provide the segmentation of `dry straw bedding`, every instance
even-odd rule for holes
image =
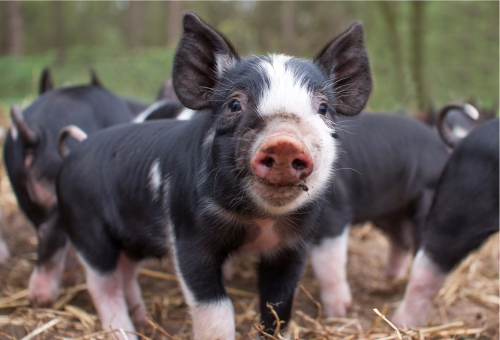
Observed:
[[[318,301],[319,291],[308,263],[296,294],[293,320],[290,325],[288,337],[295,339],[499,339],[499,235],[494,236],[477,252],[468,257],[448,279],[435,302],[428,326],[420,329],[395,331],[390,324],[390,317],[402,296],[406,282],[387,282],[381,275],[388,249],[386,239],[369,224],[352,229],[349,245],[348,278],[353,295],[353,305],[346,318],[321,318],[321,307]],[[4,212],[1,228],[13,255],[7,263],[0,265],[0,339],[115,339],[118,333],[127,334],[122,330],[102,331],[79,269],[77,282],[63,289],[59,299],[53,309],[35,309],[30,307],[27,297],[27,283],[36,258],[36,239],[34,230],[18,210],[3,167],[0,173],[0,206]],[[143,339],[192,339],[191,322],[171,264],[168,259],[160,261],[148,261],[141,271],[140,282],[149,314],[148,324],[138,327],[138,336]],[[238,340],[254,338],[259,334],[266,339],[281,339],[279,334],[263,334],[259,327],[258,301],[254,271],[256,258],[248,257],[236,260],[234,278],[226,285],[235,307]]]

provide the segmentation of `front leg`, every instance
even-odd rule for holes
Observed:
[[[221,269],[225,256],[213,254],[212,252],[202,246],[195,246],[189,242],[176,242],[174,253],[176,266],[181,287],[186,301],[189,306],[193,321],[194,340],[235,340],[235,332],[234,311],[232,303],[223,286],[222,273]]]
[[[270,303],[278,315],[280,320],[285,322],[281,329],[285,327],[290,319],[294,293],[304,265],[306,254],[305,249],[299,249],[288,249],[281,251],[277,254],[273,254],[269,256],[262,255],[258,270],[259,278],[260,307],[261,313],[262,323],[266,332],[273,334],[277,321],[266,304]]]

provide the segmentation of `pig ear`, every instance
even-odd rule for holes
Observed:
[[[91,86],[102,87],[104,87],[103,86],[94,69],[90,68],[92,69],[89,69],[90,76],[91,80]]]
[[[361,22],[355,22],[344,32],[335,38],[323,48],[315,59],[316,65],[320,67],[323,71],[327,73],[333,85],[333,89],[336,97],[333,105],[337,113],[344,115],[350,116],[358,114],[364,107],[368,99],[371,90],[372,82],[368,57],[364,44],[363,29]]]
[[[189,12],[184,15],[183,22],[184,30],[174,59],[173,72],[173,85],[176,93],[179,99],[184,106],[190,109],[197,110],[208,108],[212,103],[211,99],[213,94],[212,89],[225,72],[232,68],[239,59],[239,57],[233,47],[222,35],[202,21],[196,14]]]
[[[52,89],[53,89],[53,83],[51,73],[49,68],[47,66],[42,72],[39,89],[39,95],[41,95],[46,92]]]
[[[25,146],[33,146],[37,144],[38,138],[36,132],[28,126],[23,117],[21,109],[18,105],[13,105],[11,108],[11,116],[12,122],[15,126],[18,131],[22,141]]]

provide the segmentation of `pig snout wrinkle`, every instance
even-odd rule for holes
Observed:
[[[314,163],[307,149],[303,143],[295,138],[287,136],[279,136],[263,142],[254,155],[251,162],[253,172],[258,177],[269,184],[276,185],[294,185],[300,182],[309,176],[312,172],[314,167]]]

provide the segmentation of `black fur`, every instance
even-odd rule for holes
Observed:
[[[418,243],[428,209],[440,174],[448,157],[448,152],[436,133],[423,123],[414,119],[396,115],[363,113],[346,121],[340,118],[338,124],[341,131],[337,133],[343,150],[336,166],[335,176],[326,198],[330,203],[323,213],[318,241],[325,237],[332,237],[340,235],[346,226],[371,221],[378,227],[385,231],[392,241],[407,250]],[[414,225],[414,244],[403,237],[402,222],[409,221]]]
[[[45,181],[49,189],[55,193],[55,179],[62,160],[56,151],[56,138],[60,129],[67,125],[76,124],[89,134],[108,126],[129,121],[131,117],[131,113],[117,97],[103,89],[90,86],[79,86],[57,89],[48,91],[38,98],[28,107],[22,113],[25,122],[36,134],[36,143],[27,145],[23,142],[21,138],[13,139],[11,133],[8,133],[4,146],[4,160],[9,178],[20,207],[37,229],[43,223],[48,219],[51,210],[37,204],[31,199],[26,186],[26,180],[28,176],[38,181]],[[47,249],[44,256],[40,253],[39,263],[43,262],[46,257],[50,255],[50,251],[55,252],[58,247],[50,247],[40,244],[39,248]],[[24,165],[26,155],[33,155],[33,164],[29,170]],[[70,148],[75,146],[77,142],[71,141]],[[57,241],[56,245],[64,245],[64,242]]]
[[[62,220],[75,247],[91,268],[104,274],[115,271],[121,252],[136,261],[146,257],[162,257],[168,252],[167,236],[172,233],[180,274],[197,302],[215,302],[227,297],[222,280],[221,267],[227,257],[258,238],[260,232],[255,224],[256,219],[276,219],[273,229],[283,240],[271,253],[262,253],[259,274],[262,319],[266,329],[274,328],[274,318],[265,307],[266,303],[282,303],[275,309],[286,323],[290,316],[294,290],[301,273],[308,241],[312,238],[321,207],[320,197],[287,213],[272,215],[259,206],[245,188],[253,174],[249,164],[251,146],[267,124],[265,117],[256,112],[256,108],[269,81],[255,65],[270,59],[265,57],[240,58],[227,40],[203,22],[193,12],[184,16],[184,32],[174,60],[173,84],[180,101],[190,109],[203,109],[190,121],[165,120],[126,126],[117,126],[95,134],[85,141],[65,159],[57,180],[57,191]],[[314,89],[321,89],[327,98],[335,100],[335,87],[324,87],[330,77],[310,61],[296,60],[286,65],[304,77]],[[151,168],[161,173],[161,184],[152,192]],[[232,61],[222,67],[223,77],[215,68],[218,54],[226,61]],[[229,102],[236,97],[241,104],[241,110],[232,113]],[[298,195],[304,191],[298,186],[286,189]],[[358,65],[354,63],[352,72],[356,74]],[[338,58],[342,58],[344,52],[338,52]]]
[[[445,272],[449,272],[472,251],[476,249],[492,234],[498,232],[499,228],[499,122],[498,118],[483,123],[474,130],[462,141],[456,147],[447,163],[439,182],[427,220],[423,235],[422,246],[428,256]]]

